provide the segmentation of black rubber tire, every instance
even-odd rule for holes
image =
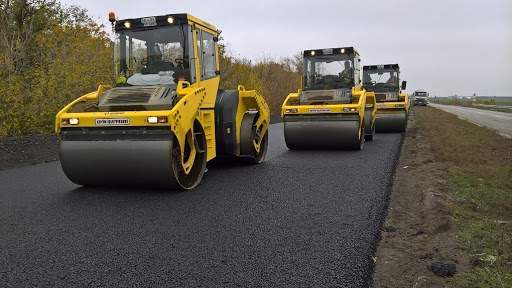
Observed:
[[[172,154],[172,166],[176,180],[181,189],[186,190],[190,190],[198,186],[202,179],[206,168],[207,156],[207,150],[206,140],[202,126],[196,121],[194,124],[194,134],[196,149],[196,156],[192,168],[188,174],[185,173],[181,164],[181,154],[179,145],[177,140],[173,141]]]

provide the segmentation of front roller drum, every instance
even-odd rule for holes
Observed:
[[[62,141],[60,145],[60,161],[65,174],[73,182],[79,185],[86,186],[119,187],[140,187],[165,188],[183,190],[191,189],[198,185],[204,174],[206,163],[206,156],[204,135],[198,132],[194,134],[197,140],[196,155],[191,170],[187,174],[182,167],[180,150],[175,139],[147,141],[143,140],[97,141]]]
[[[285,141],[288,148],[293,150],[298,149],[350,149],[361,150],[364,142],[364,128],[360,125],[359,120],[312,120],[288,121],[285,118],[284,125],[284,131]]]
[[[407,116],[405,111],[401,112],[391,113],[386,113],[378,114],[376,120],[376,132],[381,133],[397,133],[404,132],[406,128],[407,120]]]

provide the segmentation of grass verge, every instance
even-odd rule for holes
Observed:
[[[512,141],[504,138],[489,129],[478,127],[451,114],[431,108],[417,111],[417,118],[419,129],[424,129],[432,146],[436,160],[446,163],[448,168],[446,172],[448,191],[450,198],[447,204],[452,213],[456,229],[456,235],[457,239],[470,257],[472,266],[469,270],[456,275],[449,283],[456,287],[512,287],[512,151]]]
[[[378,249],[374,287],[466,287],[470,288],[501,287],[512,287],[512,140],[499,136],[494,131],[474,125],[446,112],[429,107],[415,107],[411,117],[411,125],[406,136],[391,198],[390,208],[383,230],[383,236]],[[429,264],[435,261],[450,261],[456,263],[458,272],[451,278],[438,277],[428,270]]]

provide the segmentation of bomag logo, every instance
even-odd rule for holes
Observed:
[[[96,125],[99,126],[122,126],[129,125],[130,123],[129,119],[96,119]]]

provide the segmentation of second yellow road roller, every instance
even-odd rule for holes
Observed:
[[[402,132],[406,130],[407,120],[410,106],[409,99],[409,95],[404,91],[406,88],[406,81],[402,81],[401,87],[399,83],[400,71],[399,64],[388,64],[384,65],[363,66],[363,82],[364,87],[369,93],[374,94],[377,102],[376,132]]]
[[[352,47],[304,50],[304,71],[302,88],[298,92],[289,94],[283,103],[281,113],[284,124],[284,133],[286,145],[290,149],[349,149],[362,150],[365,140],[373,140],[375,128],[376,104],[374,94],[367,93],[362,86],[361,78],[362,70],[360,54]]]
[[[114,13],[110,13],[109,18],[116,35],[113,57],[117,80],[114,86],[102,85],[95,91],[78,98],[65,107],[57,114],[55,129],[60,141],[60,159],[63,170],[70,180],[78,184],[88,186],[140,186],[191,189],[199,184],[205,172],[207,162],[217,157],[243,158],[255,164],[264,161],[268,142],[269,108],[263,97],[256,92],[240,86],[235,90],[219,90],[220,75],[218,42],[220,31],[214,26],[188,14],[171,14],[121,20],[117,20]]]

